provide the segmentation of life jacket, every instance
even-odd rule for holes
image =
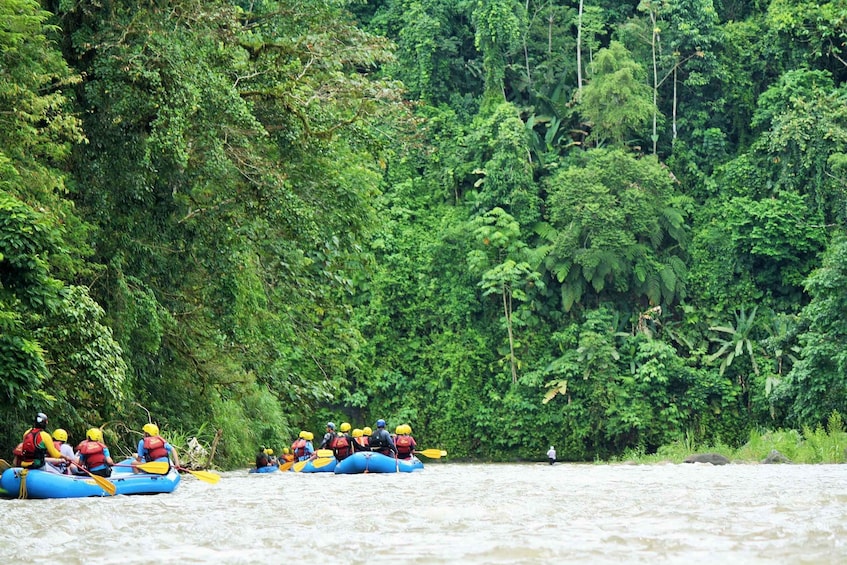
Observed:
[[[88,440],[83,440],[76,449],[83,457],[84,461],[84,465],[90,469],[95,469],[106,464],[105,445],[99,442]]]
[[[351,446],[348,437],[345,435],[337,435],[330,443],[330,447],[333,451],[337,460],[340,461],[352,454]]]
[[[411,458],[413,450],[416,444],[413,438],[408,435],[401,435],[396,437],[395,441],[395,445],[397,449],[398,458],[403,459],[407,459]]]
[[[294,442],[291,447],[292,452],[299,462],[308,457],[306,450],[306,439],[300,438]]]
[[[42,429],[38,428],[31,428],[25,435],[21,444],[21,449],[20,462],[22,467],[33,468],[39,468],[44,466],[47,450],[41,438]]]
[[[353,447],[355,451],[359,452],[360,451],[370,451],[369,442],[369,436],[361,436],[354,439]]]
[[[149,436],[144,438],[143,443],[143,447],[145,451],[144,455],[144,459],[149,462],[162,458],[168,458],[168,453],[165,444],[166,444],[165,440],[159,436]]]
[[[375,451],[388,456],[393,456],[393,451],[391,450],[389,441],[383,439],[383,434],[379,431],[370,436],[369,443],[371,451]],[[386,431],[385,436],[391,437]]]

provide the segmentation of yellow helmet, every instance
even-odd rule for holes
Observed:
[[[143,426],[142,430],[147,434],[151,436],[159,436],[159,429],[157,425],[152,423],[148,423]]]
[[[304,439],[305,439],[308,441],[312,441],[314,438],[314,434],[311,432],[306,432],[306,435]]]
[[[90,428],[86,434],[86,438],[92,441],[98,442],[102,441],[103,437],[102,432],[99,428]]]
[[[352,437],[355,438],[362,437],[363,435],[363,430],[358,428],[352,430]]]
[[[340,426],[339,430],[343,433],[348,432],[351,430],[351,424],[347,422],[343,422]]]
[[[269,448],[267,448],[263,450],[266,455],[273,455],[274,453],[273,449]]]
[[[368,436],[372,435],[372,430],[370,427],[367,427],[363,428],[363,435],[367,435]]]
[[[395,430],[395,434],[397,435],[401,435],[405,433],[405,430],[404,425],[400,424],[401,425],[396,426]]]
[[[283,449],[283,453],[285,454],[289,454],[290,453],[290,449],[288,447],[284,447]]]
[[[307,436],[309,432],[305,431],[306,430],[301,430],[298,437],[301,439],[306,439]]]
[[[405,424],[404,427],[404,433],[408,435],[411,435],[412,431],[411,427],[409,424]]]
[[[68,435],[65,429],[56,429],[52,434],[53,440],[59,441],[66,442],[68,438]]]

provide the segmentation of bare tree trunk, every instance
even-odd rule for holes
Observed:
[[[223,431],[222,429],[217,429],[215,435],[214,439],[212,443],[210,452],[207,463],[207,468],[211,468],[212,464],[215,454],[218,443],[222,435]]]
[[[527,39],[527,35],[529,32],[529,25],[523,39],[523,46],[525,58],[525,63],[527,75],[528,86],[531,90],[532,80],[529,59],[528,54]],[[530,1],[526,0],[525,10],[528,15],[529,12],[529,5]]]
[[[657,41],[657,28],[656,13],[650,12],[652,26],[651,43],[652,53],[653,75],[654,84],[653,101],[654,105],[653,109],[652,132],[651,138],[653,143],[653,155],[657,154],[657,143],[658,139],[657,126],[658,98],[658,77],[656,45]]]
[[[517,382],[516,359],[514,349],[514,342],[511,318],[511,303],[510,294],[506,286],[503,287],[503,295],[504,311],[506,318],[510,349],[510,360],[513,384]]]
[[[582,21],[584,0],[580,0],[579,4],[578,15],[577,43],[576,48],[577,68],[578,92],[581,93],[583,81],[582,74],[581,49],[582,29]]]
[[[673,71],[674,78],[673,79],[673,101],[672,120],[673,140],[677,139],[677,125],[676,121],[677,111],[677,70],[679,65],[675,65]]]
[[[554,21],[552,7],[548,2],[548,7],[550,8],[550,12],[548,16],[548,49],[547,53],[548,69],[548,78],[550,78],[552,70],[552,65],[549,64],[552,58],[552,29]]]

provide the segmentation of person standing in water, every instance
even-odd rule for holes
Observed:
[[[556,452],[554,446],[550,446],[549,451],[548,449],[547,454],[548,460],[550,465],[554,464],[556,460]]]

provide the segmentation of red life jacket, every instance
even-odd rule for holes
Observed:
[[[144,438],[143,443],[143,447],[145,451],[144,458],[148,462],[163,458],[168,458],[168,453],[165,446],[166,442],[161,436],[149,436]]]
[[[39,468],[44,465],[47,454],[47,450],[41,437],[41,428],[31,428],[25,435],[21,444],[21,451],[20,462],[23,467],[34,468]]]
[[[410,459],[416,443],[412,437],[408,435],[400,435],[395,438],[395,443],[398,453],[398,458],[403,459]]]
[[[20,459],[23,455],[23,443],[21,442],[15,447],[12,454]]]
[[[346,435],[339,435],[332,439],[330,443],[330,447],[334,452],[336,458],[339,462],[352,454],[352,451],[350,443]]]
[[[83,457],[84,461],[84,465],[90,469],[99,467],[106,464],[105,445],[99,442],[88,440],[84,440],[78,445],[77,450]]]
[[[369,446],[369,436],[361,436],[353,439],[355,443],[354,446],[355,451],[370,451]]]
[[[306,451],[306,439],[300,438],[292,443],[291,450],[295,457],[299,460],[301,460],[307,456]]]

